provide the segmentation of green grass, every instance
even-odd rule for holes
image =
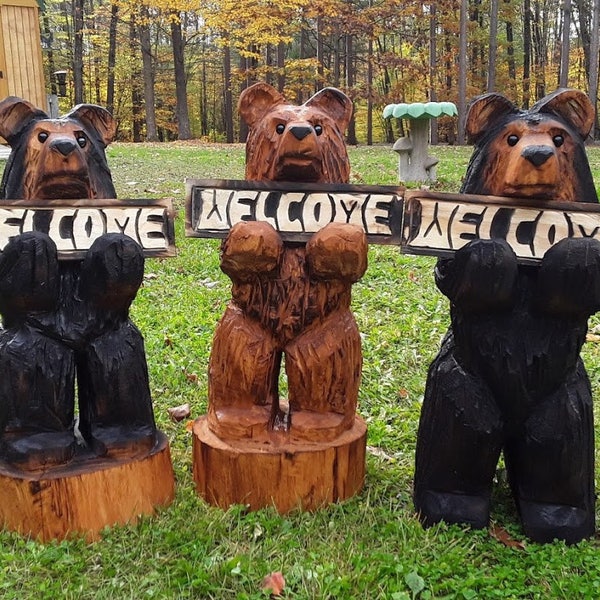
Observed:
[[[119,197],[172,197],[179,211],[176,233],[179,252],[177,258],[147,261],[145,282],[132,308],[132,316],[144,334],[157,422],[170,441],[177,482],[175,503],[137,525],[107,529],[101,541],[88,544],[79,539],[43,545],[11,533],[0,533],[0,598],[135,599],[149,598],[222,599],[257,599],[269,597],[259,589],[264,575],[280,570],[286,579],[285,598],[301,599],[518,598],[600,598],[600,544],[597,538],[570,548],[559,542],[543,546],[525,542],[524,550],[503,545],[487,532],[441,525],[425,531],[414,517],[411,496],[415,439],[427,368],[448,325],[448,303],[435,287],[432,278],[433,258],[402,255],[396,248],[370,247],[368,272],[353,289],[353,308],[363,336],[364,369],[358,410],[368,423],[367,479],[361,495],[311,514],[298,512],[283,516],[270,509],[249,513],[239,506],[223,511],[209,506],[196,495],[191,474],[191,436],[183,423],[171,423],[166,409],[189,401],[194,419],[206,412],[207,366],[213,330],[229,298],[229,280],[219,271],[218,242],[183,237],[184,177],[243,178],[244,147],[202,146],[193,144],[141,145],[116,144],[108,149],[109,160]],[[350,148],[353,183],[396,184],[396,155],[387,147]],[[437,188],[457,192],[471,151],[467,148],[440,147],[431,151],[440,158]],[[524,538],[504,484],[496,491],[493,519],[518,541]],[[600,345],[588,342],[583,353],[596,395],[600,399]],[[596,178],[600,184],[600,149],[591,148],[590,157]],[[590,327],[600,327],[595,317]]]

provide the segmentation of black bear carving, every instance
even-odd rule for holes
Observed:
[[[547,542],[557,538],[573,544],[594,534],[594,453],[592,399],[589,381],[579,353],[586,336],[588,317],[600,308],[600,242],[590,239],[564,239],[549,250],[539,266],[518,265],[512,249],[502,240],[475,240],[457,252],[453,258],[439,260],[435,272],[437,286],[451,301],[451,325],[437,357],[430,366],[418,435],[414,500],[425,526],[438,522],[465,523],[481,529],[489,523],[492,483],[499,456],[503,452],[512,491],[526,535],[534,541]],[[528,110],[520,110],[500,94],[489,94],[473,100],[467,116],[467,130],[475,147],[462,192],[578,202],[598,202],[583,144],[594,120],[594,109],[584,93],[573,90],[557,90]]]
[[[44,233],[37,231],[13,236],[0,255],[0,307],[4,328],[0,332],[0,459],[22,469],[33,470],[67,463],[78,453],[93,451],[90,456],[131,457],[148,451],[155,445],[156,435],[142,335],[128,317],[129,308],[143,279],[144,259],[141,247],[133,239],[121,234],[106,234],[94,242],[83,260],[58,261],[55,243]],[[0,103],[0,133],[12,148],[0,188],[3,199],[116,198],[104,150],[116,134],[116,123],[106,109],[93,105],[79,105],[62,118],[52,119],[23,99],[9,97]],[[79,401],[78,429],[75,425],[75,388]]]

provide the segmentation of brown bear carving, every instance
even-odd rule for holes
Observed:
[[[232,280],[232,299],[215,332],[209,370],[209,426],[219,437],[264,439],[274,431],[283,431],[293,439],[327,442],[353,426],[362,364],[360,335],[350,308],[351,285],[363,275],[367,264],[367,245],[363,229],[351,225],[331,223],[314,235],[307,244],[284,243],[276,230],[267,222],[243,222],[233,227],[222,246],[221,267]],[[246,153],[246,179],[262,181],[348,182],[349,164],[343,134],[352,113],[352,102],[340,90],[324,88],[301,106],[289,105],[283,96],[268,84],[258,83],[242,92],[238,109],[250,128]],[[288,408],[280,405],[278,381],[283,357],[288,381]]]
[[[106,234],[94,242],[83,260],[57,261],[56,245],[46,233],[48,228],[43,217],[36,217],[34,232],[13,236],[0,255],[0,307],[4,328],[0,333],[0,458],[23,469],[38,469],[66,463],[76,455],[131,457],[154,446],[156,434],[142,336],[128,317],[128,309],[143,279],[144,253],[135,241],[122,234]],[[116,198],[104,150],[116,134],[116,123],[106,109],[93,105],[79,105],[60,119],[52,119],[23,99],[10,97],[0,102],[0,133],[12,148],[0,187],[4,199],[50,199]],[[75,428],[75,379],[77,383],[79,406],[79,427]],[[77,430],[86,444],[76,441]]]
[[[501,451],[504,455],[509,481],[526,536],[537,542],[549,542],[556,538],[573,544],[594,534],[594,453],[592,399],[589,381],[579,353],[586,334],[588,317],[600,308],[600,244],[597,240],[567,238],[549,249],[539,266],[518,265],[512,249],[501,239],[474,240],[450,258],[440,260],[435,271],[436,284],[451,302],[451,325],[437,357],[430,366],[418,435],[414,495],[416,507],[425,526],[442,520],[482,528],[489,522],[492,482]],[[553,199],[569,202],[598,202],[583,144],[594,120],[594,109],[583,92],[561,89],[538,102],[529,110],[519,110],[502,95],[490,94],[474,99],[467,116],[467,131],[475,145],[462,192],[527,197],[532,202]]]

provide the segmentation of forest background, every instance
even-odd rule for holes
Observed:
[[[106,106],[120,122],[120,141],[165,141],[197,138],[211,142],[245,142],[246,130],[235,109],[240,92],[255,81],[268,81],[294,102],[302,103],[321,87],[329,85],[343,89],[354,101],[356,115],[346,134],[348,144],[390,142],[404,133],[402,120],[383,119],[382,110],[388,103],[450,101],[458,105],[459,119],[441,118],[432,122],[431,142],[464,143],[464,119],[468,100],[485,91],[500,91],[519,106],[527,107],[559,86],[585,90],[596,107],[598,94],[599,24],[600,0],[444,0],[426,3],[407,0],[42,0],[42,42],[46,73],[51,93],[59,93],[61,112],[82,101]],[[56,71],[67,71],[66,85],[58,86]],[[592,137],[600,134],[597,122]]]

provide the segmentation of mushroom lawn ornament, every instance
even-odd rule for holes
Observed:
[[[411,181],[435,181],[435,167],[439,160],[428,155],[427,150],[429,134],[429,120],[443,115],[454,116],[458,114],[455,104],[450,102],[407,103],[390,104],[385,107],[383,113],[383,118],[402,118],[410,120],[409,134],[398,139],[393,146],[393,150],[399,153],[399,180],[404,182]]]

